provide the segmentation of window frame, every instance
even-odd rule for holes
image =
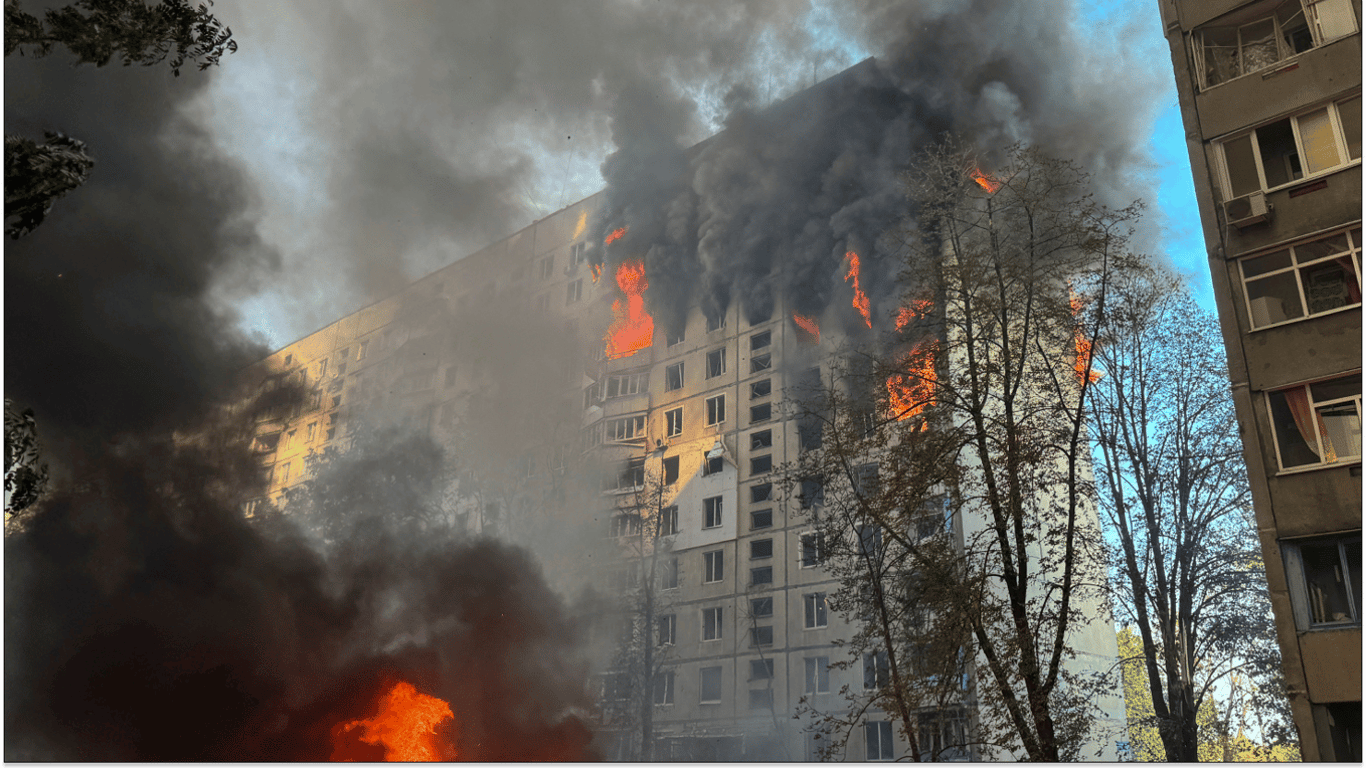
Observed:
[[[710,584],[723,583],[725,578],[724,569],[724,550],[718,549],[704,552],[704,561],[703,584]]]
[[[817,656],[815,657],[804,657],[804,694],[830,694],[830,664],[828,656]]]
[[[726,419],[725,394],[723,393],[706,399],[707,411],[707,426],[714,426],[725,423]]]
[[[799,545],[800,569],[819,568],[824,560],[825,543],[823,531],[812,531],[802,532],[799,536]],[[808,560],[807,555],[808,549],[807,540],[812,538],[813,544],[810,549],[815,553],[813,558]]]
[[[700,667],[699,684],[699,704],[721,704],[724,692],[723,668],[720,666]],[[716,698],[706,698],[707,692],[707,678],[709,673],[714,674]]]
[[[679,390],[683,388],[685,384],[685,369],[684,360],[668,366],[665,368],[665,392],[670,392]],[[675,383],[673,375],[675,368],[677,373],[677,379]]]
[[[774,551],[774,539],[770,538],[750,539],[750,560],[755,560],[772,559]],[[767,552],[763,554],[764,546],[762,545],[766,545]]]
[[[765,530],[773,527],[772,516],[772,508],[751,511],[751,530]],[[759,515],[763,515],[767,513],[767,523],[764,525],[757,525]]]
[[[1220,190],[1225,202],[1259,192],[1269,194],[1313,181],[1341,171],[1354,165],[1360,165],[1361,158],[1351,158],[1349,150],[1349,139],[1346,135],[1339,112],[1340,105],[1362,97],[1357,93],[1346,97],[1313,105],[1312,109],[1304,109],[1217,140],[1216,164]],[[1260,143],[1257,137],[1257,131],[1273,126],[1283,121],[1289,121],[1298,156],[1301,160],[1301,177],[1274,186],[1268,186]],[[1309,174],[1304,161],[1304,145],[1300,130],[1299,120],[1326,108],[1333,131],[1333,138],[1340,157],[1339,164]],[[1251,151],[1259,187],[1236,195],[1233,191],[1226,145],[1250,136]]]
[[[774,582],[773,568],[770,564],[765,566],[753,567],[750,570],[750,578],[749,587],[756,587],[771,586]]]
[[[656,643],[656,647],[665,647],[677,645],[677,614],[671,613],[659,616],[657,622]]]
[[[887,720],[869,721],[864,723],[865,739],[865,759],[869,762],[890,762],[895,760],[895,740],[891,721]],[[877,754],[874,755],[873,745],[877,744]],[[884,750],[888,753],[883,755]]]
[[[1342,258],[1348,259],[1355,272],[1359,294],[1362,283],[1361,260],[1361,247],[1362,227],[1360,221],[1356,225],[1318,234],[1312,237],[1258,251],[1238,258],[1238,270],[1245,313],[1250,333],[1299,322],[1361,307],[1361,300],[1318,312],[1311,312],[1302,274],[1302,270],[1333,262]],[[1287,273],[1293,273],[1302,312],[1300,316],[1262,325],[1256,324],[1252,309],[1252,301],[1248,285]],[[1347,239],[1347,250],[1301,262],[1296,249],[1331,239],[1340,235]],[[1291,265],[1266,271],[1249,277],[1246,271],[1246,264],[1252,260],[1276,254],[1281,251],[1289,251]]]
[[[678,506],[674,504],[663,507],[660,511],[659,531],[658,535],[662,537],[676,535],[680,532],[679,523]]]
[[[716,496],[704,497],[703,502],[704,511],[703,520],[703,530],[713,529],[722,527],[724,520],[724,498],[721,494]]]
[[[706,607],[701,609],[701,642],[715,642],[724,639],[724,629],[723,625],[724,615],[722,607]],[[709,619],[712,623],[709,626]],[[710,631],[712,636],[708,636]]]
[[[775,635],[773,625],[758,625],[750,628],[749,635],[751,648],[761,648],[773,646],[775,643]]]
[[[1350,569],[1350,556],[1347,551],[1354,544],[1357,550],[1359,563],[1362,538],[1359,533],[1348,535],[1292,539],[1282,541],[1281,546],[1296,629],[1302,632],[1351,629],[1359,629],[1362,624],[1360,573],[1353,575]],[[1315,622],[1312,617],[1311,602],[1309,587],[1310,581],[1306,572],[1302,549],[1306,545],[1330,543],[1337,543],[1339,566],[1347,575],[1344,585],[1346,592],[1346,605],[1355,614],[1346,621],[1327,621]]]
[[[766,378],[761,380],[755,381],[750,383],[750,399],[753,400],[770,397],[772,393],[772,382],[771,378]]]
[[[750,614],[751,618],[768,618],[774,616],[774,611],[773,606],[774,602],[772,596],[765,597],[751,598],[750,602],[751,604]],[[767,611],[762,613],[760,610],[760,605],[766,605]]]
[[[1267,391],[1263,393],[1263,404],[1265,408],[1279,474],[1290,474],[1360,464],[1362,460],[1361,454],[1340,456],[1331,462],[1323,461],[1322,429],[1315,429],[1316,445],[1309,448],[1319,457],[1319,462],[1293,465],[1286,468],[1280,444],[1281,437],[1273,409],[1272,396],[1296,389],[1304,390],[1308,408],[1317,418],[1320,407],[1328,407],[1355,402],[1359,430],[1362,417],[1362,396],[1359,390],[1355,396],[1340,397],[1319,402],[1314,401],[1313,386],[1362,375],[1358,370],[1326,379],[1322,379]],[[1322,421],[1320,417],[1315,419],[1321,426]],[[1360,431],[1356,437],[1360,444]]]
[[[652,696],[652,701],[655,706],[672,706],[675,702],[674,694],[675,688],[675,670],[663,670],[655,673],[654,690]]]
[[[1310,0],[1303,2],[1296,0],[1285,0],[1278,3],[1267,3],[1265,13],[1240,24],[1225,23],[1219,24],[1220,17],[1193,30],[1190,39],[1193,69],[1196,74],[1196,84],[1199,91],[1203,92],[1251,75],[1289,66],[1295,58],[1325,45],[1349,37],[1359,31],[1350,1],[1338,0],[1346,5],[1354,27],[1352,31],[1332,38],[1325,38],[1319,28],[1318,19],[1311,16],[1311,9],[1323,0]],[[1277,58],[1272,62],[1215,83],[1210,83],[1206,58],[1208,54],[1204,39],[1205,34],[1214,29],[1233,29],[1238,36],[1236,55],[1241,58],[1243,45],[1241,35],[1243,29],[1270,20],[1272,24],[1272,41],[1276,44]],[[1285,50],[1285,33],[1280,18],[1280,10],[1293,2],[1299,6],[1299,13],[1290,16],[1302,14],[1311,38],[1311,46],[1303,51]],[[1238,9],[1234,13],[1246,13],[1245,9]]]
[[[683,429],[683,406],[665,411],[665,437],[676,437],[682,435]]]
[[[752,356],[750,360],[751,364],[750,373],[757,373],[772,369],[772,357],[771,353],[765,353]]]
[[[750,338],[751,346],[751,351],[766,348],[771,345],[771,330],[766,330],[752,334]]]
[[[750,406],[750,424],[758,424],[768,422],[772,420],[772,403],[762,403]]]
[[[726,371],[726,347],[721,347],[707,352],[705,359],[705,372],[704,379],[708,380],[725,375]]]
[[[829,627],[829,615],[828,596],[826,592],[803,593],[803,607],[804,629],[809,630],[824,629]]]

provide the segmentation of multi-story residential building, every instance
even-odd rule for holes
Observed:
[[[661,674],[652,692],[655,759],[725,759],[812,760],[820,744],[792,717],[802,697],[822,711],[847,706],[840,690],[878,685],[879,666],[838,666],[848,653],[836,643],[854,630],[827,602],[838,586],[822,563],[803,501],[786,502],[774,470],[797,457],[803,437],[783,397],[839,346],[836,324],[815,336],[794,318],[794,309],[777,295],[768,317],[756,318],[736,301],[716,318],[692,306],[681,329],[614,335],[612,322],[631,324],[630,294],[640,292],[639,274],[600,274],[590,224],[604,201],[596,194],[417,281],[397,295],[357,311],[273,353],[248,374],[263,382],[291,379],[312,391],[301,409],[262,423],[256,444],[271,469],[270,502],[304,479],[306,455],[345,440],[358,423],[378,419],[405,426],[451,445],[484,409],[516,434],[503,446],[495,429],[484,428],[475,442],[512,466],[497,507],[465,498],[457,511],[466,526],[516,538],[523,532],[549,554],[547,566],[562,585],[591,582],[609,592],[640,584],[641,553],[656,561],[647,628]],[[873,710],[843,752],[849,760],[892,760],[908,753],[892,717]],[[567,417],[518,422],[517,409],[473,404],[472,395],[518,387],[520,402],[555,401]],[[1114,628],[1104,622],[1078,635],[1086,666],[1114,669]],[[965,742],[971,719],[971,692],[965,676],[961,713],[929,730],[929,747]],[[631,682],[613,667],[609,651],[601,678],[604,713],[630,698]],[[627,718],[608,727],[608,757],[626,757],[639,723]],[[537,525],[556,516],[569,519],[548,536]],[[979,756],[966,747],[942,753],[962,760]],[[1122,705],[1117,695],[1103,703],[1111,718]],[[658,532],[655,540],[639,547],[642,530]],[[576,540],[568,531],[576,526],[593,534]],[[533,374],[515,367],[531,356]]]
[[[1218,312],[1220,317],[1293,714],[1305,760],[1361,760],[1361,25],[1360,0],[1159,0],[1169,42]]]

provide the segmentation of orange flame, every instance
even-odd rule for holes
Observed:
[[[899,332],[912,322],[923,317],[927,317],[933,308],[933,302],[928,299],[914,299],[909,307],[901,307],[898,311],[895,321],[896,328]]]
[[[793,312],[793,321],[804,331],[805,340],[814,344],[818,344],[820,339],[820,331],[819,326],[815,318]]]
[[[590,267],[591,278],[593,283],[596,284],[600,281],[603,269],[603,264],[591,264]]]
[[[845,256],[849,261],[849,269],[844,278],[847,283],[852,279],[854,295],[851,305],[862,314],[868,327],[871,328],[870,302],[868,297],[860,285],[860,258],[854,251],[848,251]]]
[[[1102,372],[1094,367],[1093,360],[1094,353],[1093,342],[1086,338],[1079,324],[1074,333],[1075,360],[1074,369],[1079,381],[1084,380],[1091,384],[1097,383],[1102,376]],[[1069,284],[1069,304],[1074,317],[1079,317],[1083,307],[1083,302],[1076,294],[1072,292]],[[1088,364],[1092,366],[1091,371],[1087,371]]]
[[[644,309],[643,293],[648,287],[643,260],[631,260],[622,263],[616,270],[616,281],[626,299],[625,306],[620,298],[613,301],[612,310],[614,318],[605,337],[607,359],[615,359],[631,355],[652,345],[654,324],[653,319]]]
[[[917,345],[901,362],[900,367],[906,372],[894,374],[887,379],[890,415],[898,420],[907,420],[922,412],[925,407],[933,403],[937,380],[935,364],[939,349],[938,341],[928,340]],[[926,425],[922,424],[920,429],[925,429]]]
[[[355,729],[360,729],[359,740],[365,743],[384,747],[384,761],[395,762],[425,761],[432,762],[449,760],[456,756],[454,746],[437,735],[437,725],[455,718],[450,705],[442,699],[419,693],[411,683],[399,681],[379,699],[379,712],[373,718],[353,720],[336,726],[332,731],[334,746],[333,761],[346,760],[343,735]]]
[[[627,227],[622,227],[616,229],[607,236],[604,241],[604,245],[609,245],[624,236],[627,232]]]
[[[973,180],[986,191],[991,194],[995,194],[1002,186],[1002,182],[998,181],[981,171],[980,169],[974,168],[972,175]]]

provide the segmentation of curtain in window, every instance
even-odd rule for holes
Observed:
[[[1362,298],[1359,284],[1357,280],[1353,260],[1350,256],[1344,256],[1334,259],[1335,263],[1342,268],[1345,276],[1345,281],[1348,292],[1350,303],[1360,303]]]
[[[1325,463],[1331,463],[1338,460],[1322,419],[1310,406],[1306,387],[1296,387],[1283,391],[1297,429],[1309,448]],[[1319,447],[1320,441],[1314,437],[1313,421],[1317,421],[1319,433],[1321,436],[1322,454]]]

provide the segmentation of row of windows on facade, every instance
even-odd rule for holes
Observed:
[[[1360,226],[1241,259],[1239,263],[1250,328],[1260,329],[1361,305],[1361,230]]]
[[[639,413],[603,420],[587,429],[587,442],[591,446],[615,442],[641,442],[647,438],[646,413]],[[727,419],[727,405],[725,393],[706,398],[704,405],[706,412],[706,426],[711,427],[723,424]],[[672,438],[682,436],[684,431],[684,405],[664,411],[663,431],[665,437]],[[750,407],[750,425],[768,422],[773,416],[772,403],[760,403]],[[771,379],[751,384],[751,399],[767,398],[771,393]],[[586,402],[593,395],[585,394]]]
[[[1260,191],[1269,192],[1358,163],[1361,157],[1361,97],[1359,93],[1344,100],[1315,107],[1295,115],[1277,120],[1219,142],[1221,167],[1221,185],[1226,201]]]
[[[774,659],[750,659],[748,683],[766,683],[765,687],[747,689],[750,709],[771,709],[773,705],[773,691],[770,682],[775,679]],[[804,657],[804,693],[813,695],[830,693],[830,662],[827,656]],[[698,704],[721,704],[723,696],[723,667],[709,666],[699,669]],[[623,673],[607,673],[602,676],[601,699],[606,702],[625,701],[630,697],[630,677]],[[675,691],[676,670],[659,670],[654,676],[652,699],[654,704],[663,706],[676,704]]]
[[[623,372],[610,375],[586,388],[584,392],[584,409],[590,408],[608,399],[646,393],[648,389],[649,370]],[[724,347],[706,352],[705,379],[713,379],[726,373],[726,351]],[[675,391],[683,388],[685,384],[686,360],[668,365],[665,369],[665,392]],[[759,373],[772,368],[772,358],[769,353],[750,357],[750,373]],[[766,397],[771,393],[771,381],[751,383],[751,399]],[[766,347],[770,342],[771,332],[765,331],[751,337],[751,344]]]
[[[1210,88],[1240,77],[1269,68],[1308,50],[1350,35],[1357,31],[1355,14],[1350,0],[1265,0],[1239,9],[1196,29],[1192,36],[1192,52],[1200,88]]]

